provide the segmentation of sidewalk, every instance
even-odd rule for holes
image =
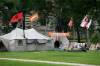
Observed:
[[[47,61],[35,60],[22,59],[10,58],[0,58],[0,60],[4,60],[17,61],[30,62],[43,63],[52,64],[56,64],[67,65],[80,66],[96,66],[94,65],[83,64],[77,63],[71,63],[63,62],[59,62]]]

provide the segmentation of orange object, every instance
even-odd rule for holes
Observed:
[[[29,17],[29,20],[32,22],[38,20],[39,16],[38,18],[38,13],[37,13],[33,14],[33,15]]]
[[[48,32],[48,35],[49,37],[54,36],[70,36],[70,32],[65,33],[61,33],[53,32]]]

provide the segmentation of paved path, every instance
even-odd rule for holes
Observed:
[[[45,63],[52,64],[56,64],[67,65],[80,66],[96,66],[94,65],[83,64],[75,63],[71,63],[63,62],[59,62],[47,61],[34,60],[21,59],[11,58],[0,58],[0,60],[8,60],[17,61],[30,62]]]

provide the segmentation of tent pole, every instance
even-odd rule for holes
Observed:
[[[22,0],[22,6],[23,16],[23,20],[22,24],[24,25],[22,25],[23,31],[23,37],[25,38],[25,50],[27,46],[26,45],[27,45],[27,41],[25,35],[25,30],[24,32],[25,28],[25,10],[26,0]]]
[[[23,25],[22,28],[23,26],[23,36],[25,39],[25,31],[24,33],[25,27],[25,13],[23,9],[23,23],[22,21]]]

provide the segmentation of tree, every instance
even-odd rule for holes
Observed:
[[[8,4],[7,5],[9,9],[8,18],[7,20],[9,20],[12,15],[13,15],[21,9],[22,7],[21,8],[22,3],[25,3],[20,1],[26,1],[26,5],[24,6],[25,8],[26,13],[27,13],[32,10],[38,11],[39,13],[40,19],[39,21],[40,23],[45,25],[46,23],[47,16],[52,13],[52,15],[56,17],[57,20],[58,21],[53,24],[57,23],[56,24],[56,31],[61,32],[63,31],[66,32],[68,31],[68,27],[67,24],[70,18],[73,17],[74,20],[75,30],[77,32],[78,38],[78,42],[80,42],[80,32],[83,33],[82,31],[84,31],[83,29],[79,29],[80,27],[80,25],[81,21],[86,14],[88,14],[94,18],[95,17],[99,22],[100,20],[100,7],[99,9],[100,4],[99,0],[6,0],[8,1],[4,0],[0,0],[0,5],[2,5],[3,1],[6,1]],[[91,29],[91,34],[93,31],[93,29]],[[10,5],[14,5],[14,7],[12,6]]]
[[[97,31],[95,31],[92,36],[91,38],[91,42],[96,45],[98,43],[100,43],[100,33]]]

